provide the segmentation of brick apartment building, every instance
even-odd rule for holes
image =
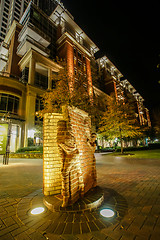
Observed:
[[[151,126],[148,109],[144,107],[143,103],[144,99],[141,96],[122,74],[106,56],[95,60],[95,53],[100,50],[96,45],[76,23],[73,16],[64,7],[60,1],[45,0],[47,1],[30,1],[19,21],[14,20],[6,35],[0,47],[0,119],[6,113],[10,112],[11,126],[11,142],[10,151],[14,152],[20,147],[27,146],[27,138],[34,138],[38,144],[39,139],[35,138],[34,131],[35,125],[40,124],[34,112],[42,109],[41,96],[47,89],[51,89],[53,85],[52,80],[52,75],[59,71],[60,66],[53,61],[57,56],[67,59],[70,75],[80,71],[86,75],[87,80],[88,94],[92,98],[94,92],[101,96],[108,95],[114,91],[117,97],[122,95],[130,99],[135,105],[137,116],[141,124]],[[103,70],[103,79],[100,81],[92,82],[92,78],[91,67],[92,63],[96,64],[99,69]]]

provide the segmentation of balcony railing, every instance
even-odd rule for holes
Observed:
[[[2,60],[6,62],[8,61],[8,57],[6,55],[2,54],[0,54],[0,60]]]
[[[35,32],[35,33],[43,38],[49,43],[51,42],[51,38],[39,29],[32,24],[28,22],[23,26],[23,27],[19,34],[18,40],[21,41],[21,39],[26,30],[30,28],[31,30]]]
[[[7,43],[3,42],[0,44],[0,54],[7,56],[8,56],[9,45]]]
[[[81,35],[77,33],[68,23],[64,22],[64,24],[62,28],[62,35],[67,32],[68,33],[81,45],[88,51],[91,53],[91,49],[89,44],[80,36]]]
[[[22,42],[18,45],[17,50],[17,54],[19,52],[25,43],[29,42],[29,43],[34,45],[34,46],[42,51],[47,55],[50,55],[50,50],[39,43],[32,38],[30,36],[26,35]],[[27,52],[29,49],[28,47]]]
[[[7,43],[3,42],[0,44],[0,49],[4,47],[4,48],[9,49],[9,45]]]

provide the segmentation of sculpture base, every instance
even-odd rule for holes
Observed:
[[[86,193],[83,198],[79,199],[77,202],[71,205],[64,208],[62,206],[62,196],[60,195],[44,196],[43,201],[43,202],[48,209],[53,212],[58,211],[66,212],[67,211],[71,212],[72,211],[82,211],[89,210],[97,208],[103,203],[104,199],[104,193],[101,188],[97,186],[98,187],[93,188]]]

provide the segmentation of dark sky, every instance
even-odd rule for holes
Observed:
[[[160,84],[157,83],[160,79],[160,70],[157,69],[157,65],[160,61],[160,37],[160,12],[158,4],[158,1],[123,1],[103,0],[99,1],[83,0],[78,1],[72,0],[62,0],[65,6],[74,17],[76,22],[95,43],[101,50],[115,65],[137,90],[145,100],[145,105],[151,110],[157,106],[160,106]]]

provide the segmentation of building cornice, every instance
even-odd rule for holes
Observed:
[[[57,72],[63,67],[61,66],[60,65],[56,63],[52,60],[42,55],[36,51],[32,49],[29,49],[27,52],[22,58],[18,64],[19,65],[21,70],[23,70],[25,67],[29,62],[31,58],[35,59],[36,62],[41,64],[45,66],[46,68],[51,69],[56,72]]]
[[[5,37],[4,42],[8,44],[9,44],[10,40],[14,34],[15,32],[16,27],[22,28],[22,25],[17,22],[14,20],[6,36]]]
[[[85,53],[90,57],[92,57],[91,53],[79,43],[67,32],[66,32],[57,40],[57,44],[59,44],[59,45],[67,38],[69,38],[75,46],[77,46],[81,51]]]

